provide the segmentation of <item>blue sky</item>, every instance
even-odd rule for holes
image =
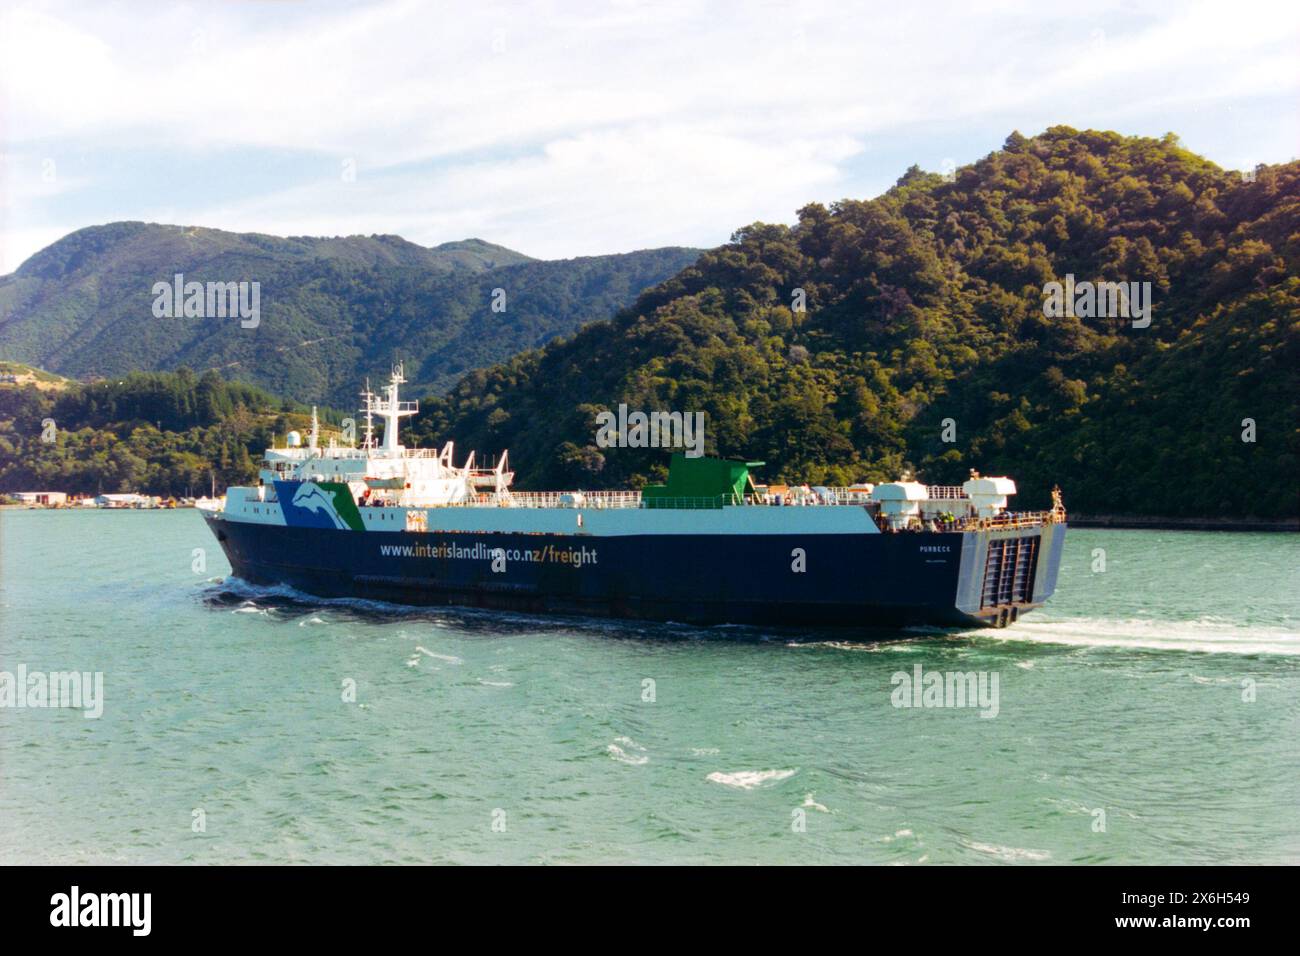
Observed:
[[[399,0],[363,4],[296,0],[228,0],[203,4],[8,2],[0,13],[0,275],[65,233],[87,225],[129,218],[286,235],[397,234],[426,245],[475,235],[547,259],[667,245],[716,246],[737,227],[757,220],[789,222],[804,202],[877,196],[914,163],[930,170],[973,161],[999,147],[1012,128],[1030,135],[1056,123],[1156,136],[1174,130],[1187,147],[1230,169],[1290,160],[1300,153],[1300,4],[1275,2],[1189,3],[943,3],[639,2],[433,3]]]

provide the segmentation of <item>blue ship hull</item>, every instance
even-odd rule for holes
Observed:
[[[458,605],[538,613],[583,614],[691,623],[873,628],[913,624],[1004,626],[1045,601],[1055,589],[1066,524],[1049,524],[1031,528],[940,533],[768,535],[760,534],[669,534],[613,535],[440,532],[363,532],[234,521],[204,514],[239,578],[258,585],[285,585],[316,596],[363,598],[410,605]],[[803,551],[801,572],[792,556],[794,547]]]

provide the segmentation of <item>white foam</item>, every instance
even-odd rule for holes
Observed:
[[[491,681],[480,678],[479,683],[485,686],[503,688],[507,688],[515,686],[513,682],[497,681]]]
[[[710,773],[706,779],[713,782],[738,789],[750,790],[787,779],[798,771],[794,769],[782,769],[784,770],[740,771],[730,773],[716,772]]]
[[[961,840],[962,845],[982,853],[988,854],[1006,862],[1041,862],[1050,859],[1051,855],[1049,851],[1002,846],[971,841]]]
[[[649,758],[645,753],[645,748],[630,738],[625,736],[615,737],[615,742],[607,745],[607,751],[612,758],[621,762],[633,765],[643,765],[649,762]],[[630,754],[629,751],[636,751]]]
[[[1218,619],[1167,621],[1143,619],[1114,619],[1082,618],[1076,619],[1021,621],[1004,631],[979,633],[1003,641],[1026,641],[1084,647],[1166,650],[1199,653],[1261,654],[1294,656],[1300,654],[1300,633],[1281,628],[1238,625]]]
[[[911,652],[916,649],[907,640],[871,641],[856,641],[830,640],[828,641],[787,641],[785,646],[793,648],[827,648],[851,652],[872,653],[879,653],[893,651]]]
[[[431,658],[439,660],[455,665],[459,665],[463,663],[462,659],[451,655],[446,655],[430,651],[422,646],[417,645],[415,650]]]
[[[853,643],[842,641],[790,641],[785,646],[799,648],[829,648],[840,650],[858,652],[879,652],[880,648],[876,644],[864,643]]]
[[[328,598],[310,594],[287,585],[255,585],[233,575],[220,580],[220,589],[232,595],[253,600],[261,598],[282,599],[301,604],[340,607],[356,610],[369,611],[406,616],[425,609],[370,599],[349,597]]]
[[[829,813],[829,810],[823,805],[814,801],[814,793],[810,793],[805,796],[805,799],[802,805],[803,808],[815,809],[824,813]]]

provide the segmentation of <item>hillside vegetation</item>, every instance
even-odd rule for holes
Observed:
[[[354,407],[364,378],[385,375],[396,350],[402,352],[411,381],[434,392],[450,387],[466,370],[487,365],[608,316],[634,301],[638,293],[670,276],[694,260],[699,251],[675,248],[557,261],[542,261],[475,239],[426,248],[394,236],[318,238],[239,234],[204,228],[123,222],[79,230],[31,257],[12,275],[0,278],[0,359],[27,363],[76,378],[119,376],[135,370],[217,369],[224,375],[297,399]],[[154,283],[171,281],[179,272],[186,282],[258,282],[260,313],[257,328],[242,328],[239,318],[156,318]]]
[[[88,384],[71,383],[56,392],[29,385],[0,384],[0,492],[53,490],[79,494],[138,492],[168,496],[195,496],[208,493],[214,482],[219,494],[229,484],[256,481],[256,460],[277,435],[281,444],[289,428],[305,428],[309,413],[304,407],[276,399],[257,388],[225,381],[212,370],[199,376],[184,368],[179,373],[133,373],[120,379]]]
[[[38,389],[58,391],[75,384],[72,380],[22,363],[0,361],[0,385],[13,385],[34,387]]]
[[[880,198],[801,208],[796,226],[754,223],[607,321],[467,376],[420,419],[425,438],[455,437],[463,447],[492,451],[508,447],[524,487],[641,485],[664,472],[662,451],[597,447],[595,414],[625,401],[633,410],[705,411],[708,451],[767,461],[766,478],[831,483],[894,478],[909,469],[930,483],[960,482],[971,468],[1017,478],[1020,507],[1045,505],[1053,483],[1062,485],[1068,507],[1092,513],[1276,517],[1297,514],[1300,339],[1300,163],[1258,168],[1250,181],[1185,150],[1172,134],[1158,140],[1058,127],[1031,139],[1013,133],[1003,148],[946,179],[912,168]],[[1069,275],[1079,280],[1152,283],[1151,326],[1136,329],[1128,318],[1046,317],[1043,287]]]

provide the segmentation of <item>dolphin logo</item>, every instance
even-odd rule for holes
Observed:
[[[333,522],[335,528],[339,530],[348,530],[348,526],[339,515],[335,507],[332,497],[313,482],[304,482],[294,494],[291,502],[293,506],[302,508],[313,513],[322,513]]]

